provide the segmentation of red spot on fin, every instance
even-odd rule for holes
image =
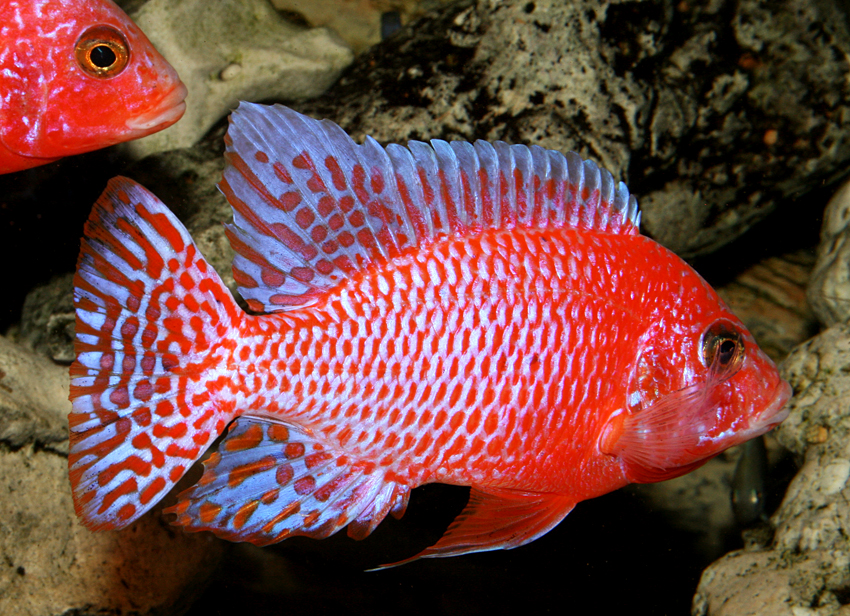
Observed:
[[[227,231],[237,255],[234,264],[243,297],[250,303],[270,312],[307,304],[364,268],[378,267],[408,249],[423,248],[445,236],[479,234],[488,229],[531,228],[575,228],[610,233],[631,234],[638,233],[638,206],[622,182],[616,185],[611,174],[574,153],[563,154],[536,146],[508,145],[501,142],[410,142],[406,148],[395,144],[383,148],[369,137],[361,146],[330,121],[318,121],[283,107],[242,103],[232,116],[227,138],[226,167],[220,187],[234,209],[234,222]],[[282,277],[263,277],[263,271],[279,271]],[[269,142],[266,134],[278,136]]]

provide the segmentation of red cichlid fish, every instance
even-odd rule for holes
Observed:
[[[505,143],[432,141],[382,147],[370,138],[358,146],[335,124],[308,118],[284,107],[242,104],[231,117],[222,190],[235,211],[227,232],[236,254],[233,275],[255,315],[243,313],[175,216],[153,195],[128,179],[112,179],[87,222],[75,283],[77,359],[72,366],[70,476],[77,513],[91,530],[124,528],[158,502],[227,427],[226,437],[206,462],[203,477],[168,510],[183,528],[264,546],[298,534],[323,538],[346,526],[352,538],[365,538],[387,514],[402,515],[413,487],[432,482],[472,486],[470,502],[441,539],[417,557],[434,557],[520,546],[542,535],[561,521],[577,503],[634,482],[653,482],[687,473],[728,447],[764,433],[783,420],[790,388],[739,321],[703,279],[677,256],[639,233],[637,204],[624,185],[577,155]]]
[[[187,91],[174,70],[159,54],[141,31],[112,0],[0,0],[0,174],[14,172],[154,133],[175,123],[184,113]]]

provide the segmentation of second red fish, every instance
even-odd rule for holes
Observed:
[[[232,116],[222,188],[235,212],[227,233],[236,252],[233,275],[255,316],[242,312],[178,220],[152,194],[127,179],[114,179],[91,213],[76,275],[77,359],[72,368],[70,474],[77,513],[91,529],[124,528],[160,500],[226,427],[226,437],[207,461],[203,477],[171,509],[178,525],[264,546],[297,534],[323,538],[346,526],[355,538],[366,537],[388,513],[403,514],[411,488],[431,481],[472,486],[471,502],[442,539],[418,556],[444,556],[523,545],[549,531],[579,502],[634,482],[656,481],[686,473],[726,448],[769,430],[782,420],[790,389],[741,323],[697,273],[672,253],[639,233],[636,201],[609,173],[575,155],[501,143],[430,142],[382,147],[370,139],[358,146],[336,124],[310,119],[286,108],[243,104]]]
[[[54,161],[62,157],[86,152],[145,136],[170,126],[183,115],[187,90],[174,71],[130,18],[112,0],[0,0],[0,174],[26,169]]]

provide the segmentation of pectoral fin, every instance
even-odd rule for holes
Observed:
[[[555,527],[574,507],[575,501],[568,496],[556,494],[526,492],[517,490],[488,488],[484,489],[472,488],[469,502],[437,543],[408,559],[380,567],[378,569],[393,567],[421,558],[434,558],[447,557],[476,552],[515,548],[535,540]]]

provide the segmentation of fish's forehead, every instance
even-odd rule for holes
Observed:
[[[107,0],[38,0],[31,2],[12,2],[8,8],[14,16],[15,24],[26,25],[28,30],[42,40],[48,41],[64,35],[73,37],[78,36],[81,30],[92,25],[107,24],[122,27],[132,26],[132,22],[117,5]]]

